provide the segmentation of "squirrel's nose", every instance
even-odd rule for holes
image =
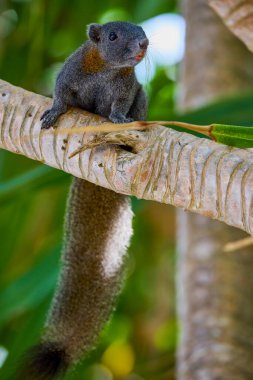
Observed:
[[[142,40],[139,42],[139,45],[141,49],[146,50],[149,44],[149,40],[146,38]]]

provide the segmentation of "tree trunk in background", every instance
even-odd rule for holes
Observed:
[[[221,251],[226,242],[242,238],[247,236],[240,231],[215,221],[178,210],[178,248],[179,252],[178,267],[178,312],[182,329],[178,353],[178,380],[253,380],[253,374],[253,274],[253,247],[229,254]],[[253,88],[253,56],[240,41],[232,35],[208,6],[206,0],[184,0],[183,5],[183,12],[187,22],[186,53],[181,69],[181,85],[178,106],[183,110],[199,107],[219,97]]]
[[[252,0],[209,0],[210,5],[222,19],[225,24],[248,48],[250,50],[253,52],[253,4]]]

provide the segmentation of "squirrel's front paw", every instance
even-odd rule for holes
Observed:
[[[110,121],[112,121],[114,123],[120,123],[118,124],[125,123],[129,123],[135,121],[131,118],[128,118],[123,115],[117,114],[111,114],[109,117]]]
[[[58,115],[51,109],[49,109],[44,112],[41,117],[40,120],[42,120],[42,124],[41,128],[44,129],[48,129],[54,125],[58,117]]]

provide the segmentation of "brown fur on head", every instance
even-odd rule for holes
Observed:
[[[140,26],[127,22],[116,21],[118,22],[110,22],[103,25],[95,24],[89,25],[87,33],[90,41],[94,46],[96,46],[104,62],[111,68],[133,67],[139,63],[144,58],[149,42],[144,31]]]
[[[90,74],[101,72],[102,71],[109,67],[108,66],[101,56],[100,52],[96,46],[90,46],[86,53],[84,57],[83,64],[83,69],[85,73]],[[124,67],[120,69],[119,70],[119,75],[122,76],[128,76],[132,74],[133,74],[133,67]]]
[[[83,69],[85,73],[90,73],[90,74],[99,72],[103,70],[106,66],[105,62],[102,58],[96,46],[91,46],[85,55],[83,62]]]
[[[126,77],[131,75],[132,73],[133,75],[133,68],[131,67],[127,67],[123,68],[119,70],[119,74],[122,76],[126,76]]]

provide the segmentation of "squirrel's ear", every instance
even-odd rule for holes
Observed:
[[[87,34],[90,40],[97,43],[100,39],[100,35],[101,29],[102,26],[98,24],[89,24],[87,28]]]

